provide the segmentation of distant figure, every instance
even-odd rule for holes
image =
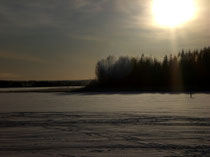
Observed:
[[[190,98],[192,98],[192,93],[190,93]]]

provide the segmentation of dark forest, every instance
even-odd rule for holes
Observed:
[[[142,56],[138,58],[136,57],[121,57],[117,58],[110,56],[97,62],[96,69],[96,80],[91,82],[87,89],[111,89],[122,90],[126,89],[130,90],[153,91],[210,91],[210,82],[209,84],[210,76],[210,47],[207,47],[200,50],[187,51],[183,50],[176,55],[166,55],[162,61],[152,57],[147,57],[142,54]]]

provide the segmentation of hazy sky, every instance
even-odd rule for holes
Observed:
[[[0,0],[0,79],[14,79],[25,80],[29,79],[48,80],[89,79],[94,78],[95,67],[96,61],[109,55],[120,56],[120,55],[139,56],[143,53],[146,55],[161,58],[166,54],[175,53],[183,48],[188,49],[201,48],[205,46],[210,46],[210,0],[196,0],[196,16],[191,20],[172,29],[163,27],[154,22],[152,10],[153,0]]]

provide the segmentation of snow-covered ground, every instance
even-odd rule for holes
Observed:
[[[188,94],[148,94],[126,93],[79,93],[75,94],[65,93],[0,93],[0,156],[9,157],[49,157],[53,156],[60,157],[121,157],[160,156],[210,156],[210,95],[206,94],[194,94],[192,99]]]

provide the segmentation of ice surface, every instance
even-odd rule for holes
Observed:
[[[64,93],[0,93],[0,156],[9,157],[48,157],[52,156],[65,157],[126,157],[155,156],[210,156],[210,95],[206,94],[194,94],[192,100],[188,94],[148,94],[126,93],[105,93],[101,94],[97,93],[93,94],[87,93],[74,94]]]

